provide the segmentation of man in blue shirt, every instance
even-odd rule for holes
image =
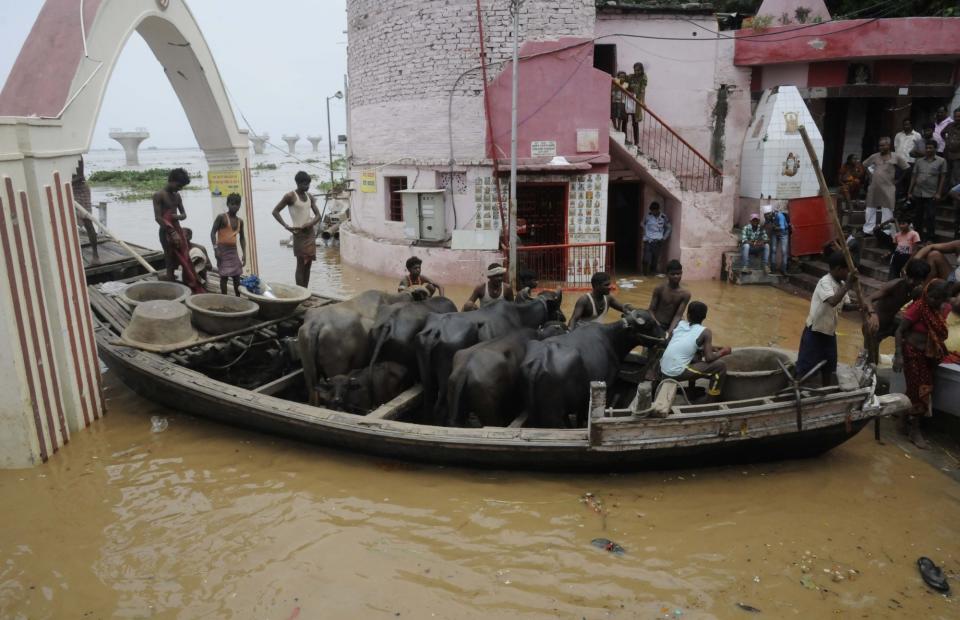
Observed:
[[[789,259],[789,243],[790,227],[788,214],[776,209],[770,204],[760,207],[764,217],[764,227],[767,232],[770,243],[770,263],[774,265],[780,265],[779,271],[786,276]],[[779,247],[781,254],[780,262],[777,261],[777,253]]]
[[[648,214],[644,217],[642,225],[643,239],[643,252],[641,270],[642,275],[660,274],[658,266],[663,243],[668,240],[672,229],[668,218],[662,213],[659,202],[651,202]]]

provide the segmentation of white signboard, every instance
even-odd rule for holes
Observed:
[[[553,157],[557,155],[556,145],[556,141],[531,141],[531,157]]]

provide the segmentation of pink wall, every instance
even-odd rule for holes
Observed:
[[[0,94],[0,116],[56,116],[67,102],[71,84],[83,55],[83,42],[79,21],[80,3],[76,0],[46,0]],[[100,6],[102,0],[87,0],[83,5],[85,26],[89,29]]]
[[[520,52],[520,57],[581,44],[555,53],[550,53],[520,62],[518,129],[518,158],[531,158],[531,141],[557,141],[557,155],[571,157],[609,153],[610,78],[607,74],[593,68],[593,45],[588,39],[564,38],[555,41],[523,43]],[[510,153],[512,63],[507,63],[489,88],[497,158],[508,158]],[[577,153],[577,129],[596,129],[599,133],[598,151]]]
[[[793,25],[766,29],[759,37],[751,28],[737,31],[735,64],[739,66],[763,65],[861,58],[955,56],[960,52],[960,18],[928,17],[908,17],[904,18],[869,20],[845,20],[808,27],[799,32],[790,32],[799,26]]]

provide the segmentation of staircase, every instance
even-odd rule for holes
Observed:
[[[861,275],[860,280],[865,294],[870,295],[881,288],[888,280],[889,261],[884,259],[888,251],[878,247],[875,239],[871,235],[861,238],[858,269]],[[812,292],[820,278],[829,271],[826,262],[815,257],[800,259],[798,272],[789,274],[788,282],[801,289]],[[954,210],[951,205],[939,205],[937,209],[936,219],[935,242],[939,243],[953,240]],[[863,201],[856,201],[854,210],[844,215],[844,230],[848,235],[852,231],[861,230],[865,214]],[[920,223],[914,221],[914,228],[919,230]],[[854,256],[855,263],[859,257]]]
[[[619,90],[625,98],[631,99],[643,116],[639,124],[639,140],[637,145],[627,144],[625,133],[617,130],[611,124],[610,133],[611,142],[618,148],[640,163],[645,170],[659,181],[666,176],[674,178],[675,182],[669,184],[676,187],[681,192],[722,192],[723,172],[683,138],[629,91],[613,80],[613,88]],[[628,126],[627,131],[632,135],[632,127]],[[654,171],[665,173],[654,175]]]

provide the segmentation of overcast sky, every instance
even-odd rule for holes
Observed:
[[[213,55],[231,97],[238,123],[244,128],[241,110],[256,132],[269,132],[277,144],[282,133],[326,135],[325,98],[342,89],[346,66],[346,12],[344,0],[187,0]],[[107,135],[110,127],[146,127],[152,135],[144,146],[169,147],[197,147],[195,140],[183,110],[159,64],[138,34],[132,36],[121,54],[109,82],[93,140],[92,148],[118,147]],[[44,0],[0,0],[4,6],[0,14],[0,82],[5,82]],[[345,131],[343,100],[330,101],[334,136]],[[308,145],[304,140],[298,147],[302,150]]]

